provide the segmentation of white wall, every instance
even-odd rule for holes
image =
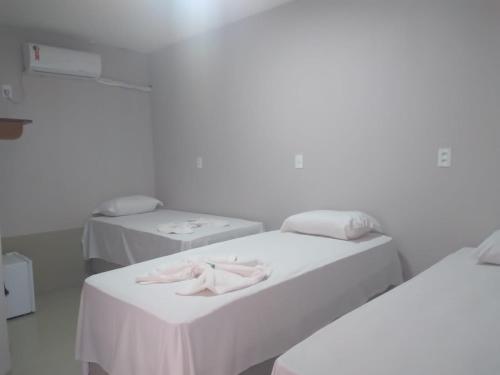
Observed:
[[[379,217],[400,248],[408,275],[418,272],[462,246],[475,245],[494,228],[500,227],[500,176],[497,169],[500,156],[500,105],[500,64],[500,13],[496,0],[384,0],[380,1],[360,0],[317,1],[298,1],[215,32],[175,45],[155,54],[152,61],[153,96],[152,101],[158,195],[171,207],[263,219],[270,229],[277,228],[286,215],[314,208],[363,209]],[[453,146],[453,168],[437,169],[437,149],[441,146]],[[304,152],[305,170],[293,170],[293,153]],[[199,155],[205,158],[205,169],[195,170],[195,158]]]
[[[99,52],[103,59],[103,75],[110,78],[129,81],[138,84],[149,84],[149,56],[129,51],[89,44],[79,40],[43,33],[37,33],[7,28],[0,28],[0,82],[13,84],[17,105],[11,104],[0,98],[0,116],[17,116],[33,119],[33,124],[25,127],[25,134],[17,141],[0,141],[0,220],[5,237],[81,227],[88,214],[101,201],[117,195],[137,193],[154,194],[154,171],[149,94],[99,85],[90,81],[23,75],[21,46],[24,41],[31,41],[64,47]]]

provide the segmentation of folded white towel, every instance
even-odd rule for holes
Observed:
[[[194,227],[188,223],[186,222],[182,222],[184,223],[172,223],[162,224],[157,227],[158,231],[165,234],[190,234],[194,233]]]
[[[205,226],[212,227],[226,227],[231,225],[228,221],[216,219],[199,217],[200,218],[190,219],[185,221],[195,227],[201,227]]]
[[[216,294],[222,294],[251,286],[268,278],[271,273],[271,269],[256,259],[242,260],[235,256],[228,257],[192,258],[185,261],[168,265],[153,272],[148,275],[136,278],[136,282],[141,284],[162,283],[171,283],[180,281],[193,280],[175,293],[180,295],[194,295],[206,290]]]
[[[165,234],[191,234],[195,232],[198,228],[207,227],[217,228],[221,228],[230,226],[229,222],[223,220],[204,218],[196,218],[194,219],[190,219],[183,222],[171,222],[164,224],[159,225],[157,228],[158,231]]]

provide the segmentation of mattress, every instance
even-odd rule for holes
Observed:
[[[83,252],[84,259],[99,258],[111,263],[124,266],[194,248],[253,234],[263,232],[263,223],[232,218],[163,209],[159,209],[153,212],[117,217],[94,217],[87,221],[82,238]],[[157,229],[160,224],[183,221],[200,218],[212,220],[221,220],[230,224],[225,227],[208,226],[199,228],[192,234],[162,234]]]
[[[400,262],[393,241],[387,236],[371,234],[357,241],[345,241],[328,238],[273,231],[206,246],[97,275],[88,278],[83,287],[78,325],[76,358],[84,363],[97,363],[111,375],[147,374],[152,375],[235,375],[254,365],[281,354],[323,326],[365,302],[373,296],[402,281]],[[164,264],[180,260],[192,255],[235,255],[246,258],[256,258],[272,266],[272,274],[267,280],[248,288],[219,296],[181,296],[174,294],[183,283],[169,284],[137,285],[133,279]]]
[[[318,332],[277,359],[272,375],[362,375],[366,374],[405,375],[437,374],[442,375],[500,374],[500,267],[489,265],[477,265],[476,249],[467,248],[451,255],[403,285],[348,314]]]

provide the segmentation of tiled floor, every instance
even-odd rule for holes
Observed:
[[[80,293],[80,289],[68,289],[39,296],[36,301],[37,311],[33,314],[13,319],[8,321],[8,327],[11,346],[12,363],[13,367],[10,375],[81,375],[79,362],[74,360],[75,335]]]

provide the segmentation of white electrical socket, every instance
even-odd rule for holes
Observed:
[[[2,95],[3,98],[12,99],[13,97],[13,93],[12,86],[7,84],[3,84],[1,87]]]

